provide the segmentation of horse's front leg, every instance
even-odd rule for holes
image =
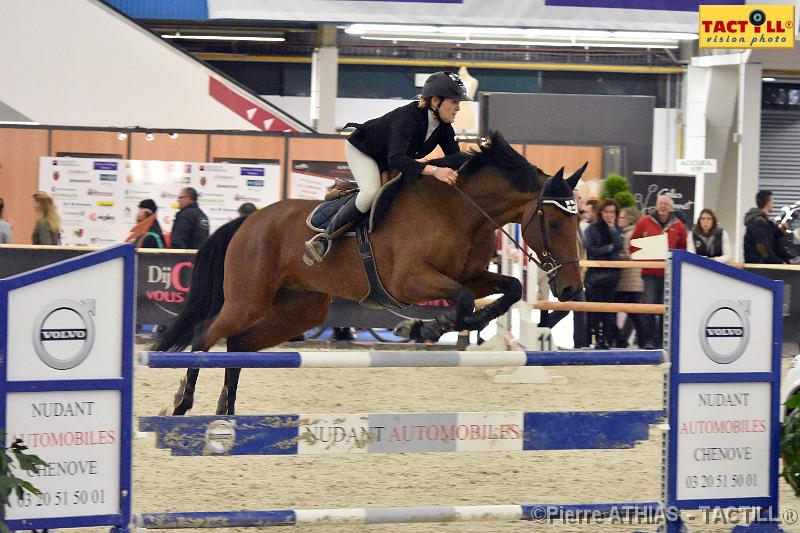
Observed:
[[[406,319],[397,325],[394,330],[395,335],[407,337],[419,342],[430,341],[436,341],[445,333],[450,331],[466,329],[465,318],[473,314],[475,302],[475,295],[469,288],[438,272],[431,272],[413,277],[403,294],[403,300],[418,302],[439,299],[446,299],[454,303],[452,308],[429,322],[416,319]]]
[[[479,298],[495,294],[503,294],[500,298],[469,315],[464,318],[466,329],[479,331],[486,327],[490,322],[507,312],[513,304],[521,299],[523,291],[520,281],[516,278],[484,270],[464,284]]]

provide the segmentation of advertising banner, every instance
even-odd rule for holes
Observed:
[[[674,251],[664,280],[673,288],[665,292],[670,318],[665,325],[665,338],[669,338],[671,365],[667,401],[669,405],[668,471],[666,489],[668,504],[680,509],[698,509],[704,506],[761,507],[777,511],[779,411],[782,284],[684,251]]]
[[[30,453],[45,461],[32,472],[18,470],[13,473],[39,490],[35,494],[26,491],[20,499],[12,493],[2,519],[10,530],[84,527],[106,525],[126,528],[130,522],[131,494],[133,300],[135,259],[133,246],[122,245],[78,257],[37,270],[0,280],[0,427],[5,429],[5,447],[20,438]]]
[[[294,160],[289,179],[288,198],[322,200],[337,178],[341,179],[352,180],[353,176],[346,162],[330,161],[318,161]]]
[[[668,195],[673,199],[675,211],[683,215],[689,227],[695,222],[695,186],[696,176],[692,174],[634,172],[631,181],[631,190],[638,206],[644,214],[654,214],[657,198],[662,195]]]
[[[218,163],[202,163],[170,161],[122,160],[40,157],[39,189],[51,195],[62,219],[62,245],[103,246],[123,242],[136,220],[139,202],[145,199],[153,199],[158,207],[158,220],[164,232],[169,232],[178,209],[177,198],[182,187],[194,187],[199,193],[199,204],[208,217],[211,232],[238,215],[237,210],[242,203],[251,202],[260,208],[282,199],[282,183],[278,162],[257,165]]]

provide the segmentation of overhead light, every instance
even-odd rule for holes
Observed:
[[[121,132],[119,132],[117,137],[119,141],[123,141],[127,140],[128,136],[127,133]]]
[[[177,139],[179,136],[179,134],[174,132],[169,134],[169,138],[175,140],[173,139]]]
[[[345,29],[346,33],[358,35],[363,39],[370,40],[417,42],[430,42],[454,44],[476,44],[526,46],[537,46],[635,48],[678,48],[681,40],[693,40],[699,38],[695,33],[590,30],[457,26],[362,24],[354,24]]]
[[[178,31],[174,34],[162,34],[161,37],[167,39],[201,40],[239,41],[273,42],[284,42],[286,38],[277,36],[235,36],[213,35],[181,35]]]
[[[148,141],[153,141],[155,137],[154,136],[153,134],[148,132],[148,133],[145,134],[145,140]]]
[[[768,82],[772,82],[776,81],[776,78],[772,77],[762,77],[762,81]]]

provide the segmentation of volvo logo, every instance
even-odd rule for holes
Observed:
[[[67,370],[75,367],[85,360],[92,348],[95,336],[95,328],[93,318],[95,311],[95,300],[79,300],[62,299],[52,302],[43,308],[34,322],[33,329],[33,347],[40,359],[49,367],[60,370]]]
[[[718,300],[707,309],[700,323],[700,340],[704,353],[713,361],[720,364],[729,364],[737,360],[742,354],[747,346],[750,337],[749,312],[749,301]]]

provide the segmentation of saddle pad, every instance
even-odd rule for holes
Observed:
[[[310,229],[319,232],[325,232],[331,219],[353,194],[357,193],[357,188],[351,192],[330,201],[324,201],[312,210],[306,221]]]
[[[399,174],[381,187],[373,201],[370,212],[369,231],[371,233],[376,229],[388,212],[391,205],[399,190],[402,183],[402,174]]]

